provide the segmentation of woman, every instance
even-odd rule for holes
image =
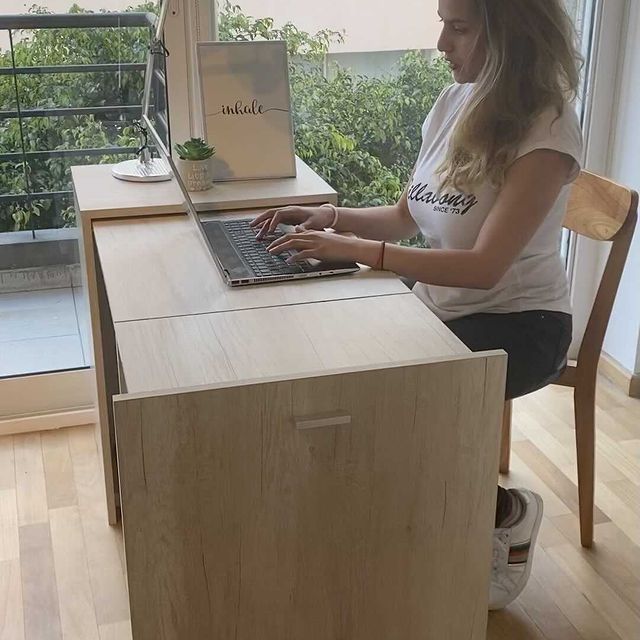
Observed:
[[[356,210],[325,205],[314,208],[290,207],[267,211],[252,222],[263,238],[281,222],[298,225],[296,231],[270,244],[272,254],[295,251],[288,260],[318,259],[353,260],[415,280],[414,293],[473,350],[503,349],[508,353],[507,400],[529,393],[549,383],[562,367],[571,338],[571,319],[566,274],[559,252],[562,223],[570,184],[578,174],[583,145],[578,120],[569,102],[575,95],[579,79],[573,28],[560,0],[439,0],[439,14],[444,25],[437,46],[451,66],[455,83],[443,91],[423,124],[421,148],[410,183],[396,205]],[[494,538],[490,609],[505,607],[521,592],[529,576],[535,540],[542,516],[542,500],[531,491],[499,489]],[[411,248],[385,243],[415,236],[421,230],[431,248]],[[324,231],[329,228],[339,232],[352,232],[357,238]]]

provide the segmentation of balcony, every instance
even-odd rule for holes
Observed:
[[[136,13],[0,16],[0,33],[11,32],[10,52],[0,55],[0,178],[8,187],[0,188],[0,242],[13,245],[10,251],[0,245],[0,322],[2,318],[2,295],[23,293],[24,282],[40,289],[52,287],[76,289],[77,253],[74,240],[64,235],[74,230],[75,214],[70,193],[69,165],[128,159],[139,141],[131,125],[140,113],[143,69],[153,17],[149,12],[151,2]],[[395,202],[400,195],[420,147],[420,124],[444,86],[451,81],[450,71],[441,58],[425,51],[404,51],[400,59],[386,59],[385,72],[370,78],[328,61],[329,46],[341,35],[328,29],[314,34],[286,25],[277,28],[270,18],[257,18],[244,14],[239,6],[225,4],[218,15],[220,40],[286,39],[290,57],[291,96],[297,154],[338,190],[344,206],[377,206]],[[168,139],[166,88],[163,69],[153,70],[152,110],[158,131]],[[57,258],[27,257],[41,252],[25,245],[42,243],[44,229],[58,245]],[[52,34],[42,42],[40,59],[23,52],[24,33],[33,42],[38,34]],[[21,263],[2,261],[2,255],[20,256]],[[30,232],[19,238],[13,231]],[[0,367],[0,375],[12,375]],[[422,244],[420,236],[410,242]],[[59,45],[67,37],[68,47]]]
[[[140,117],[146,55],[156,17],[153,13],[145,12],[0,15],[0,34],[9,47],[0,51],[0,377],[87,367],[90,362],[87,310],[79,274],[77,233],[69,167],[79,164],[110,163],[134,157],[139,141],[132,123]],[[165,68],[158,68],[153,72],[153,107],[159,131],[168,139]]]

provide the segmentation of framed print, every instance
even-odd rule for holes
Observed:
[[[235,42],[202,42],[197,45],[199,75],[201,91],[204,132],[207,142],[216,148],[213,160],[213,178],[217,181],[293,177],[296,173],[286,44],[281,41],[263,41]]]

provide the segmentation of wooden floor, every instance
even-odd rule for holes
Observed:
[[[554,386],[515,403],[512,472],[503,484],[529,487],[544,496],[545,514],[531,579],[520,599],[506,610],[490,614],[488,639],[637,640],[640,636],[640,400],[631,400],[603,380],[598,392],[598,431],[596,545],[590,552],[580,548],[578,541],[574,440],[570,391]],[[107,526],[101,476],[92,426],[0,438],[0,640],[122,640],[131,637],[123,564],[121,532]]]

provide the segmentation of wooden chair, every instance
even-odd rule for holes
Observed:
[[[573,388],[577,459],[580,529],[581,545],[590,548],[593,542],[594,480],[595,446],[595,393],[597,372],[603,341],[637,221],[638,193],[599,176],[583,171],[573,185],[564,222],[565,228],[594,240],[611,241],[611,249],[595,299],[575,364],[568,364],[551,383]],[[500,459],[500,473],[509,473],[511,438],[511,400],[505,404]]]

